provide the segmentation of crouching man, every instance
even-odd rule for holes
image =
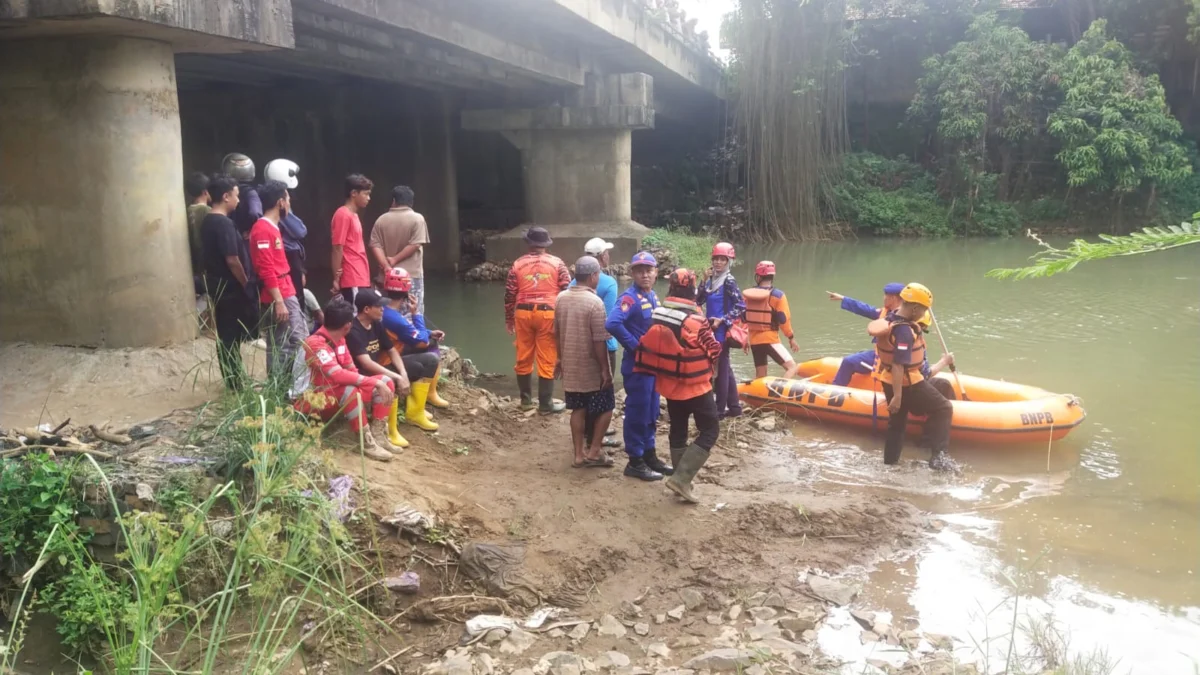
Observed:
[[[386,420],[394,397],[394,387],[392,378],[380,376],[367,377],[359,373],[346,345],[346,337],[351,329],[355,314],[354,307],[338,297],[324,309],[324,325],[302,342],[311,380],[310,388],[297,399],[294,406],[300,412],[317,416],[328,422],[339,412],[343,412],[353,432],[362,434],[365,456],[378,461],[390,461],[393,453],[401,450],[387,442]],[[368,409],[371,418],[368,425]]]

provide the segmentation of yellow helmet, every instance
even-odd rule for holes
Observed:
[[[919,283],[914,282],[908,284],[900,293],[900,298],[904,301],[919,304],[928,308],[932,307],[933,299],[932,292],[925,286]]]
[[[932,319],[930,314],[927,310],[918,321],[917,324],[927,331],[931,327]]]

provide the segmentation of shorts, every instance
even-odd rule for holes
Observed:
[[[582,409],[591,414],[599,415],[615,409],[615,390],[611,386],[601,390],[590,392],[565,392],[565,398],[566,408],[572,410]]]
[[[781,343],[771,343],[769,344],[755,344],[751,345],[751,349],[754,365],[760,367],[768,365],[768,356],[781,366],[793,360],[792,356],[786,347]]]

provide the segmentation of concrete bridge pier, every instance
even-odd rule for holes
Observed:
[[[195,338],[196,324],[185,218],[180,200],[183,166],[173,47],[165,42],[130,37],[79,35],[0,42],[0,163],[0,298],[0,340],[112,347],[161,345]]]
[[[637,73],[600,77],[572,97],[569,105],[532,109],[468,110],[461,114],[464,129],[500,132],[521,151],[527,224],[487,239],[487,256],[490,261],[514,260],[527,250],[520,236],[530,224],[547,228],[555,241],[554,250],[569,262],[582,253],[586,240],[599,236],[614,243],[613,260],[627,260],[635,253],[648,229],[631,219],[631,154],[633,130],[654,128],[652,77]]]

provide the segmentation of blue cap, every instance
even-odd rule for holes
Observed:
[[[902,283],[889,283],[885,285],[883,290],[885,295],[899,295],[906,285]]]
[[[634,255],[631,261],[631,266],[646,265],[657,267],[657,262],[654,256],[647,251],[640,251]]]

